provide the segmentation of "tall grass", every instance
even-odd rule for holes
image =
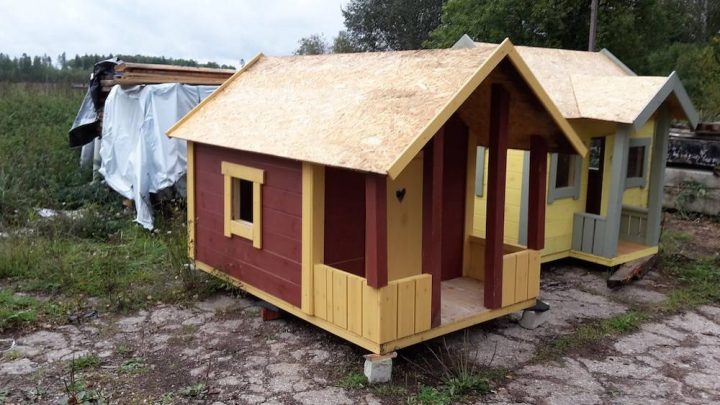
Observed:
[[[188,266],[184,207],[176,205],[166,217],[158,218],[156,232],[148,232],[132,222],[133,213],[124,210],[121,197],[99,181],[90,185],[91,173],[81,171],[79,165],[79,151],[67,148],[67,134],[83,96],[82,92],[4,84],[0,83],[0,233],[0,284],[14,291],[49,296],[51,300],[29,301],[8,296],[0,301],[0,330],[30,324],[41,318],[29,312],[58,314],[57,307],[72,311],[94,306],[103,311],[127,311],[161,301],[174,302],[215,291],[221,284],[190,270]],[[38,207],[77,211],[79,215],[42,218],[37,215]]]

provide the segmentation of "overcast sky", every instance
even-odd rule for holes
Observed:
[[[315,33],[323,33],[328,40],[344,27],[340,8],[347,0],[218,0],[214,1],[164,0],[118,0],[114,1],[100,0],[0,0],[0,52],[16,56],[26,53],[33,55],[47,54],[56,60],[57,55],[65,51],[69,59],[76,54],[92,53],[105,54],[139,54],[194,59],[202,62],[211,61],[236,65],[241,58],[247,60],[260,51],[268,55],[287,55],[294,51],[300,38]]]

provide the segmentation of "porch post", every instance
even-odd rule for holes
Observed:
[[[494,83],[491,90],[488,180],[485,259],[484,306],[490,309],[500,308],[502,304],[503,260],[504,236],[504,223],[507,151],[508,141],[509,94],[501,84]]]
[[[366,221],[365,244],[366,277],[368,285],[374,288],[380,288],[386,286],[388,282],[387,237],[387,216],[386,177],[376,174],[367,174],[365,183],[366,189]]]
[[[443,258],[443,231],[444,211],[443,207],[444,197],[444,172],[445,164],[444,160],[446,131],[444,126],[436,134],[432,142],[430,165],[430,179],[431,185],[429,193],[430,201],[426,201],[430,214],[430,228],[429,237],[430,241],[429,258],[429,272],[432,276],[431,307],[431,327],[439,326],[441,321],[441,290]]]
[[[611,171],[605,234],[602,243],[602,251],[604,257],[613,258],[617,253],[617,248],[619,236],[623,197],[627,172],[629,140],[631,128],[629,125],[619,125],[614,137],[611,166]]]
[[[665,165],[666,167],[668,144],[668,137],[671,117],[667,107],[661,106],[656,113],[655,124],[655,129],[652,144],[651,166],[650,168],[648,192],[648,210],[646,239],[645,244],[649,246],[655,246],[659,243],[661,227],[662,209],[664,193]]]
[[[531,175],[529,181],[529,188],[527,245],[529,249],[540,250],[544,249],[545,226],[546,190],[547,168],[547,145],[544,138],[540,136],[532,136],[531,141],[529,168]]]

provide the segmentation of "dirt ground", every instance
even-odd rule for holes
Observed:
[[[46,327],[0,340],[0,403],[58,403],[68,398],[68,393],[89,398],[101,396],[113,403],[306,404],[352,404],[405,403],[405,396],[375,389],[343,387],[343,377],[361,371],[363,350],[290,316],[274,321],[262,322],[256,300],[226,294],[183,307],[163,305],[124,316],[103,314],[80,324]],[[604,339],[595,346],[541,363],[535,357],[548,344],[562,336],[572,334],[582,323],[617,316],[631,309],[657,305],[665,299],[669,281],[652,271],[644,279],[616,291],[605,288],[606,273],[586,269],[574,263],[560,263],[543,271],[541,298],[551,306],[546,324],[533,331],[520,328],[515,314],[445,337],[447,345],[454,349],[467,342],[478,349],[476,363],[489,367],[501,367],[509,370],[505,379],[490,395],[466,399],[476,403],[581,404],[612,403],[720,403],[720,306],[708,306],[644,323],[640,330],[616,339]],[[422,346],[399,351],[394,371],[394,385],[415,385],[411,363],[424,353]],[[685,243],[692,246],[704,243],[706,233],[690,233]],[[78,362],[78,370],[70,371],[72,359],[95,359],[89,365]]]

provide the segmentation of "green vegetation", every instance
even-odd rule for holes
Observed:
[[[143,360],[139,358],[132,358],[123,362],[120,367],[120,371],[124,373],[134,374],[141,373],[145,368],[145,364]]]
[[[54,322],[80,310],[94,308],[100,311],[126,311],[144,307],[157,302],[176,302],[210,293],[224,285],[192,270],[188,266],[184,207],[178,206],[166,217],[157,219],[158,231],[151,233],[132,223],[132,214],[124,209],[121,197],[101,182],[91,183],[92,175],[79,169],[79,150],[68,149],[66,135],[80,103],[82,94],[53,87],[0,84],[0,282],[4,286],[0,293],[0,332],[10,329],[31,326],[41,321]],[[36,211],[40,208],[48,208],[71,213],[51,218],[41,218]],[[32,295],[44,296],[43,300],[35,299]]]
[[[357,372],[351,372],[341,379],[338,385],[343,388],[352,389],[357,389],[364,388],[368,386],[368,382],[367,378],[363,373]]]
[[[630,311],[608,319],[599,320],[584,324],[580,326],[571,334],[555,338],[546,345],[541,347],[538,351],[534,359],[537,362],[559,359],[572,351],[599,341],[604,338],[613,337],[630,333],[638,329],[641,323],[649,318],[649,314],[637,311]]]
[[[71,360],[71,367],[75,370],[83,370],[96,367],[100,364],[100,360],[98,356],[94,354],[88,354]]]
[[[208,391],[207,386],[203,383],[198,383],[183,388],[178,391],[178,394],[183,397],[187,398],[200,399],[204,399],[206,396]]]
[[[720,260],[716,258],[709,258],[694,260],[679,255],[664,257],[662,270],[679,284],[671,293],[665,304],[665,309],[674,311],[696,307],[702,305],[720,303]]]
[[[58,55],[54,64],[52,59],[49,55],[37,56],[32,56],[25,54],[19,57],[13,57],[0,52],[0,81],[21,82],[77,82],[82,83],[86,82],[95,64],[100,61],[111,58],[112,54],[106,55],[94,54],[76,55],[69,60],[65,53]],[[139,55],[120,55],[114,55],[121,60],[129,62],[179,65],[184,66],[222,68],[235,68],[232,66],[222,65],[212,62],[201,64],[194,60],[188,59],[179,59]]]

